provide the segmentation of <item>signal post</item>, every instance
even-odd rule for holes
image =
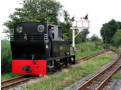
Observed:
[[[72,32],[72,47],[75,53],[76,49],[75,44],[75,40],[76,36],[78,36],[80,32],[84,29],[89,29],[89,25],[90,21],[86,19],[85,20],[75,21],[70,22],[72,23],[72,28],[71,26]],[[75,30],[78,30],[78,32],[75,36]]]

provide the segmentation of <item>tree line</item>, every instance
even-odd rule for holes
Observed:
[[[113,19],[108,22],[104,24],[103,25],[100,31],[103,41],[106,47],[108,47],[112,45],[118,47],[121,45],[121,22],[117,21]]]
[[[10,14],[9,19],[10,17],[10,20],[5,22],[4,21],[4,25],[9,29],[4,30],[5,34],[6,33],[12,34],[13,32],[13,28],[15,23],[24,22],[48,22],[54,24],[59,24],[62,28],[63,32],[63,36],[65,39],[69,39],[72,40],[72,30],[70,30],[71,25],[72,26],[70,22],[69,22],[66,20],[70,18],[70,16],[67,11],[63,9],[63,4],[62,6],[60,2],[53,0],[23,0],[23,2],[21,3],[23,7],[21,8],[15,8],[15,9],[14,13]],[[102,39],[106,46],[112,45],[117,46],[117,47],[121,45],[121,36],[120,38],[121,32],[120,34],[121,26],[121,22],[117,21],[116,21],[113,19],[107,23],[103,24],[102,28],[101,28],[100,32]],[[94,35],[89,39],[87,37],[88,34],[90,33],[89,30],[85,29],[87,30],[82,30],[80,34],[76,37],[76,43],[80,43],[85,42],[90,40],[94,42],[94,38],[98,38],[96,40],[101,41],[98,36]],[[63,16],[64,22],[61,22],[59,18]],[[75,32],[78,33],[78,30]]]

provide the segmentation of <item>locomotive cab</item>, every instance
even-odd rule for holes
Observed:
[[[15,74],[32,75],[46,75],[47,72],[50,71],[61,63],[67,64],[67,59],[70,58],[71,62],[75,63],[75,55],[70,55],[70,42],[68,41],[63,40],[62,34],[62,30],[60,26],[46,23],[36,22],[24,22],[22,23],[18,23],[14,25],[14,31],[13,36],[12,34],[10,38],[11,40],[12,60],[12,73]],[[48,31],[50,26],[52,26],[54,29],[54,37],[52,41],[52,47],[49,47]],[[49,48],[53,48],[51,50],[51,58],[49,58]]]

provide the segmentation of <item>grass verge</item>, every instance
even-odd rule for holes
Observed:
[[[76,53],[76,59],[79,59],[86,56],[99,52],[104,50],[100,49],[100,50],[90,51],[87,52],[87,51],[79,53]]]
[[[1,74],[1,80],[5,80],[9,79],[20,76],[21,75],[18,75],[10,73],[5,73],[7,74]]]
[[[40,80],[42,81],[35,83],[37,82],[28,85],[28,86],[23,89],[26,90],[62,90],[66,87],[69,86],[79,80],[94,72],[96,70],[100,68],[104,65],[112,60],[114,53],[110,53],[110,54],[106,56],[107,55],[101,55],[86,61],[85,61],[76,67],[74,67],[65,72],[62,73],[64,74],[57,76],[52,76],[54,75],[46,76],[42,79]]]
[[[117,73],[113,75],[112,78],[117,79],[121,79],[121,73]]]
[[[96,53],[100,51],[103,51],[102,47],[97,48],[96,44],[91,42],[84,42],[86,43],[76,44],[76,47],[77,49],[75,55],[76,55],[76,59],[82,58],[82,57],[90,55]],[[72,49],[71,52],[73,53]]]

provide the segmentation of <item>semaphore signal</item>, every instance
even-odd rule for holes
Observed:
[[[85,20],[75,20],[73,16],[72,19],[67,19],[67,21],[70,21],[72,25],[71,30],[72,28],[72,47],[75,53],[76,49],[75,44],[75,40],[76,36],[78,36],[80,32],[84,29],[89,29],[89,23],[90,21],[88,19],[88,14],[84,17],[82,17],[80,18]],[[78,30],[78,33],[76,34],[75,35],[75,30]],[[86,25],[86,26],[85,27],[85,25]]]
[[[72,19],[67,19],[68,22],[71,22],[75,21],[74,17],[70,18]]]
[[[71,22],[75,21],[74,16],[70,19],[67,19],[68,22]],[[88,13],[85,17],[81,17],[80,19],[83,19],[88,20]]]
[[[67,19],[68,22],[72,21],[70,20],[72,19]]]
[[[81,19],[89,20],[88,19],[88,13],[85,17],[81,17]]]

